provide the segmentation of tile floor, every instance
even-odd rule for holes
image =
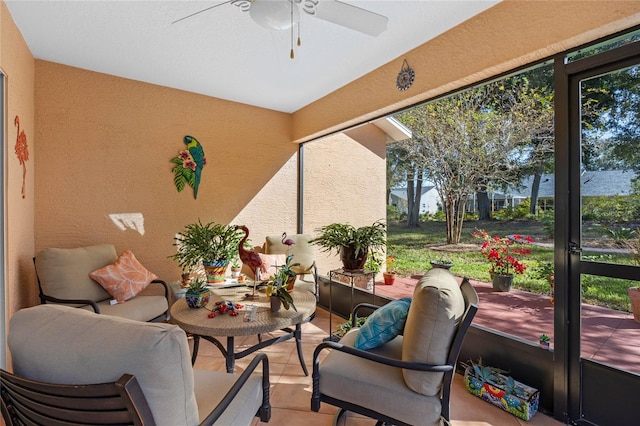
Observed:
[[[305,377],[298,360],[294,341],[290,340],[262,350],[268,354],[270,362],[271,395],[272,415],[270,425],[302,425],[309,426],[332,425],[337,408],[322,403],[320,413],[310,411],[311,377]],[[456,374],[452,394],[452,426],[514,426],[521,425],[542,426],[561,425],[561,423],[540,413],[536,414],[529,422],[525,422],[471,395],[465,390],[461,375]],[[329,316],[326,310],[318,309],[315,320],[303,325],[303,347],[305,362],[311,375],[312,355],[316,345],[328,335]],[[201,341],[198,357],[195,365],[195,369],[212,369],[224,372],[224,360],[217,348],[208,342]],[[350,426],[359,426],[374,425],[375,421],[363,417],[352,415],[347,418],[344,424]],[[235,339],[237,346],[254,344],[257,340],[256,336]],[[241,371],[251,360],[251,356],[236,361],[236,372]],[[334,324],[344,322],[339,316],[332,319]],[[262,424],[256,418],[254,425]]]

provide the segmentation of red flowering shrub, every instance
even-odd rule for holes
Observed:
[[[517,259],[516,255],[524,256],[531,253],[530,249],[523,248],[523,244],[530,243],[534,240],[529,236],[524,237],[516,234],[510,237],[490,236],[485,230],[480,230],[473,233],[473,237],[484,240],[481,251],[490,263],[491,267],[489,271],[491,275],[508,275],[514,273],[523,274],[527,266]]]

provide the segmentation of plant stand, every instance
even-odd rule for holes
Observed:
[[[342,269],[337,269],[329,271],[329,336],[326,340],[336,341],[340,339],[333,334],[332,321],[332,289],[335,281],[339,282],[340,280],[335,279],[339,277],[348,279],[351,289],[350,313],[353,309],[354,305],[354,283],[363,279],[367,282],[371,279],[375,280],[375,272],[367,270],[366,269],[359,272],[349,272]],[[372,288],[372,303],[375,303],[375,282]]]

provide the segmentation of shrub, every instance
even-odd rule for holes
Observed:
[[[546,234],[549,238],[553,238],[555,230],[555,213],[553,209],[545,210],[540,212],[539,219],[542,224]]]
[[[444,212],[445,211],[439,210],[437,212],[432,215],[432,220],[440,222],[445,222],[446,220],[446,216]]]
[[[391,205],[387,205],[387,211],[386,213],[387,217],[387,221],[392,221],[401,219],[398,211],[397,206]]]

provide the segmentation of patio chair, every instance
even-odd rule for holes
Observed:
[[[298,275],[295,284],[296,288],[303,288],[312,292],[318,299],[318,277],[314,249],[309,242],[312,238],[309,234],[293,234],[291,235],[286,235],[286,239],[290,240],[294,244],[288,245],[283,242],[284,235],[279,235],[267,236],[264,247],[264,252],[270,255],[279,254],[284,255],[293,254],[293,258],[292,262],[301,264],[293,268]]]
[[[97,313],[142,321],[163,321],[169,319],[169,290],[167,284],[148,271],[138,262],[130,251],[125,251],[119,258],[113,245],[109,244],[91,246],[67,249],[55,248],[44,249],[34,258],[34,262],[39,290],[39,297],[42,304],[50,303],[63,304],[90,310]],[[102,270],[110,272],[110,268],[117,268],[124,259],[146,274],[132,274],[126,276],[132,280],[122,280],[119,275],[105,274],[99,278],[104,284],[100,284],[89,276],[90,273]],[[163,295],[138,293],[147,287],[156,286]],[[126,296],[116,303],[117,299],[126,290]],[[141,276],[141,283],[129,284]],[[116,296],[109,293],[105,287]],[[129,267],[127,273],[132,272]]]
[[[271,410],[269,399],[269,364],[266,354],[258,354],[241,374],[192,369],[186,333],[177,326],[163,323],[149,323],[102,315],[61,305],[46,304],[20,310],[11,318],[8,343],[12,358],[13,373],[1,371],[2,414],[7,425],[36,424],[84,424],[205,425],[250,425],[258,416],[262,422],[269,422]],[[262,368],[262,374],[253,374],[260,364]]]
[[[340,407],[336,421],[348,410],[393,425],[439,425],[450,420],[449,402],[452,382],[460,349],[465,335],[477,310],[478,296],[466,278],[460,286],[448,270],[432,269],[418,282],[410,304],[402,298],[374,311],[368,318],[362,328],[352,328],[339,342],[323,342],[315,348],[313,364],[311,410],[318,412],[322,401]],[[358,310],[378,308],[369,304],[361,304],[354,308],[352,319],[354,327]],[[333,349],[320,364],[319,357],[323,349]],[[407,315],[403,331],[399,325]],[[366,351],[357,347],[370,347]],[[361,335],[371,337],[363,340]]]

